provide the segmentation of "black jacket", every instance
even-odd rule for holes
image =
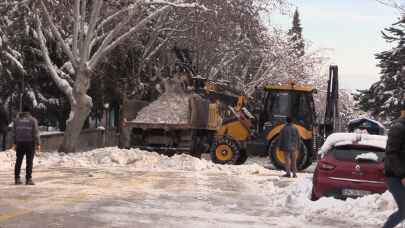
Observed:
[[[32,142],[37,145],[41,144],[39,130],[37,120],[28,113],[22,112],[24,113],[20,113],[18,117],[14,120],[12,131],[13,141],[14,139],[14,144],[17,144],[23,142]]]
[[[388,139],[386,147],[385,168],[385,173],[387,177],[394,177],[405,178],[405,117],[400,117],[393,125],[388,133]]]
[[[4,133],[8,131],[7,130],[9,124],[9,120],[7,112],[4,106],[0,103],[0,133]]]

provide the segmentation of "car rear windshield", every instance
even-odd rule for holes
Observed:
[[[332,153],[335,158],[335,159],[345,161],[355,161],[356,157],[360,156],[360,155],[369,153],[373,153],[377,155],[378,161],[376,162],[380,162],[384,159],[385,155],[385,151],[384,150],[380,148],[368,147],[362,148],[358,148],[350,146],[340,146],[342,147],[337,147],[332,150]]]

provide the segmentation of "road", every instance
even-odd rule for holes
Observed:
[[[253,177],[228,174],[217,172],[196,172],[174,171],[167,172],[145,171],[130,171],[124,167],[104,168],[83,168],[56,167],[51,168],[38,168],[33,172],[37,186],[13,186],[12,170],[0,171],[0,228],[40,228],[100,227],[181,227],[241,227],[259,228],[270,227],[310,227],[314,228],[343,227],[374,227],[369,225],[364,226],[360,223],[347,222],[345,217],[335,218],[303,215],[287,206],[280,206],[277,200],[283,197],[279,191],[272,193],[270,186],[281,189],[294,184],[295,180],[279,178],[279,173],[267,175],[257,175]]]

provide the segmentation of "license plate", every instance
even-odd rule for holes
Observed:
[[[372,193],[369,191],[362,190],[350,189],[343,189],[342,191],[342,195],[347,196],[352,196],[357,197],[364,196]]]

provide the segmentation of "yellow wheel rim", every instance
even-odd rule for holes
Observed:
[[[215,150],[215,154],[217,159],[221,161],[228,161],[232,159],[234,155],[234,153],[232,149],[229,145],[219,145]]]
[[[284,151],[280,150],[278,147],[276,150],[276,156],[277,160],[283,164],[285,164],[285,155]]]

